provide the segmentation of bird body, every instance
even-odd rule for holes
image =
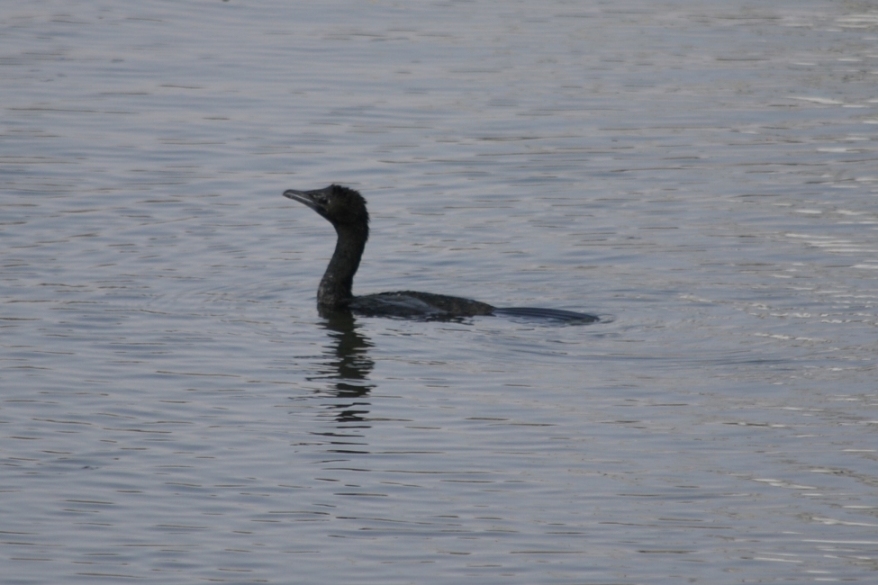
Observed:
[[[323,310],[348,310],[362,315],[428,319],[451,319],[484,315],[502,314],[580,322],[584,323],[598,321],[597,317],[576,312],[533,308],[497,308],[485,303],[460,297],[413,291],[388,292],[359,296],[352,295],[353,279],[358,269],[369,234],[369,217],[365,200],[358,191],[334,184],[325,188],[311,191],[287,190],[282,195],[307,206],[329,221],[337,231],[337,242],[335,250],[318,288],[317,299],[318,307]]]

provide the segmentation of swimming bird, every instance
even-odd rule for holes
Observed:
[[[598,320],[597,316],[565,310],[520,307],[514,308],[500,308],[481,302],[460,297],[413,291],[399,291],[356,296],[352,294],[353,281],[369,236],[369,217],[365,199],[357,190],[333,184],[322,189],[304,191],[289,189],[282,194],[286,197],[306,205],[332,224],[337,233],[336,247],[318,287],[317,302],[320,309],[329,311],[348,310],[361,315],[428,319],[437,320],[500,314],[582,323],[590,323]]]

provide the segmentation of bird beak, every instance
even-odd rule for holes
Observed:
[[[282,195],[288,198],[301,203],[316,211],[318,209],[318,205],[314,197],[315,191],[302,191],[290,189],[285,191]]]

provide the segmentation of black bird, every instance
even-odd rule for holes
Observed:
[[[360,296],[353,296],[352,286],[369,234],[369,216],[364,197],[355,190],[334,184],[322,189],[306,191],[286,190],[283,195],[308,206],[331,223],[338,234],[336,248],[318,288],[317,299],[319,309],[330,311],[348,310],[361,315],[430,319],[452,319],[482,315],[496,315],[501,314],[589,324],[598,320],[596,316],[564,310],[532,308],[499,308],[477,301],[459,297],[412,291],[387,292]]]

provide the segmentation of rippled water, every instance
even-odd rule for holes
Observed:
[[[0,519],[0,560],[4,583],[621,583],[873,582],[878,568],[878,396],[875,383],[878,323],[878,10],[871,2],[611,1],[139,2],[34,0],[0,7]],[[314,303],[315,288],[333,246],[332,228],[312,212],[281,197],[284,188],[318,188],[332,181],[360,188],[371,203],[373,235],[355,286],[363,292],[408,288],[463,295],[502,306],[541,306],[599,313],[603,323],[577,327],[490,316],[459,323],[319,318]]]

